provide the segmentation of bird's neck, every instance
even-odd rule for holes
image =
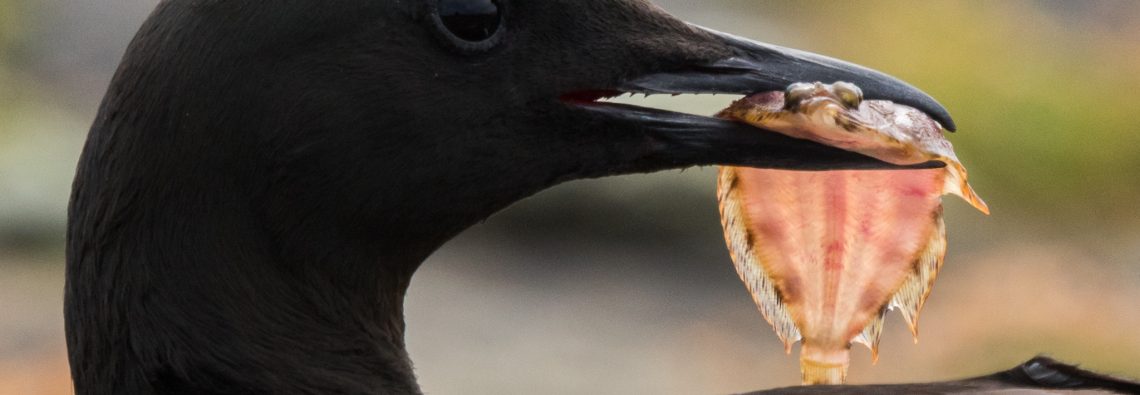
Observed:
[[[207,201],[174,202],[142,212],[120,212],[116,224],[114,207],[79,212],[103,213],[104,218],[81,218],[72,223],[69,267],[67,320],[74,376],[80,393],[248,393],[365,393],[418,393],[404,345],[403,298],[415,268],[435,246],[424,243],[409,243],[398,238],[369,242],[367,236],[336,228],[273,232],[274,226],[244,200],[215,195]],[[93,201],[80,192],[75,201],[79,206]]]

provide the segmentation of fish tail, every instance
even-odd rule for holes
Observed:
[[[845,384],[849,366],[849,350],[845,348],[834,350],[815,347],[806,341],[801,348],[801,373],[803,385],[836,385]]]

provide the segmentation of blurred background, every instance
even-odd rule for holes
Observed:
[[[658,0],[662,7],[689,21],[752,38],[838,57],[898,76],[937,97],[955,116],[961,131],[951,136],[976,188],[993,208],[993,217],[984,217],[956,199],[947,199],[950,255],[921,320],[921,342],[914,344],[899,315],[889,316],[878,365],[871,365],[869,352],[857,346],[850,378],[855,383],[941,380],[1003,370],[1042,352],[1102,372],[1140,378],[1140,134],[1135,97],[1140,91],[1140,1],[835,1]],[[727,255],[717,218],[713,167],[661,174],[569,183],[524,201],[462,235],[431,258],[416,277],[407,301],[408,344],[425,392],[438,394],[727,393],[798,384],[798,358],[784,355],[782,345],[752,304]],[[123,50],[156,0],[0,0],[0,394],[70,394],[62,327],[63,238],[71,177],[87,128]],[[713,113],[726,102],[702,97],[662,104],[691,111]]]

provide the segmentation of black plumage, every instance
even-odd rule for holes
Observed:
[[[1058,361],[1048,357],[1038,356],[1012,369],[984,376],[968,379],[934,383],[914,384],[891,384],[855,386],[795,387],[756,392],[748,395],[790,395],[827,393],[851,395],[888,395],[1010,393],[1027,394],[1054,394],[1060,391],[1095,394],[1140,394],[1140,383],[1133,382],[1084,370]]]
[[[707,118],[593,103],[594,98],[617,93],[751,92],[778,88],[793,80],[847,80],[862,84],[870,96],[910,103],[953,127],[943,108],[917,90],[882,74],[817,56],[754,43],[684,24],[644,2],[628,0],[496,0],[504,18],[492,42],[460,43],[440,29],[437,0],[168,0],[161,2],[130,45],[101,106],[79,164],[69,211],[66,323],[73,377],[79,394],[416,393],[418,389],[404,344],[403,298],[413,273],[425,257],[457,233],[517,200],[566,180],[719,163],[772,167],[817,168],[884,166],[864,157]]]

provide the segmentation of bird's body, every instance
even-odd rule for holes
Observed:
[[[907,102],[951,126],[946,110],[917,90],[882,74],[822,57],[746,41],[684,24],[641,0],[521,0],[484,2],[500,25],[458,34],[442,11],[455,11],[452,0],[225,1],[221,0],[168,0],[161,2],[130,45],[101,106],[79,164],[70,207],[65,317],[72,373],[78,394],[368,394],[419,392],[404,344],[403,298],[415,270],[430,253],[465,228],[520,199],[566,180],[710,164],[811,168],[886,166],[866,157],[790,138],[762,136],[732,122],[592,102],[614,91],[668,93],[771,90],[798,79],[853,81],[866,89],[868,96]]]

